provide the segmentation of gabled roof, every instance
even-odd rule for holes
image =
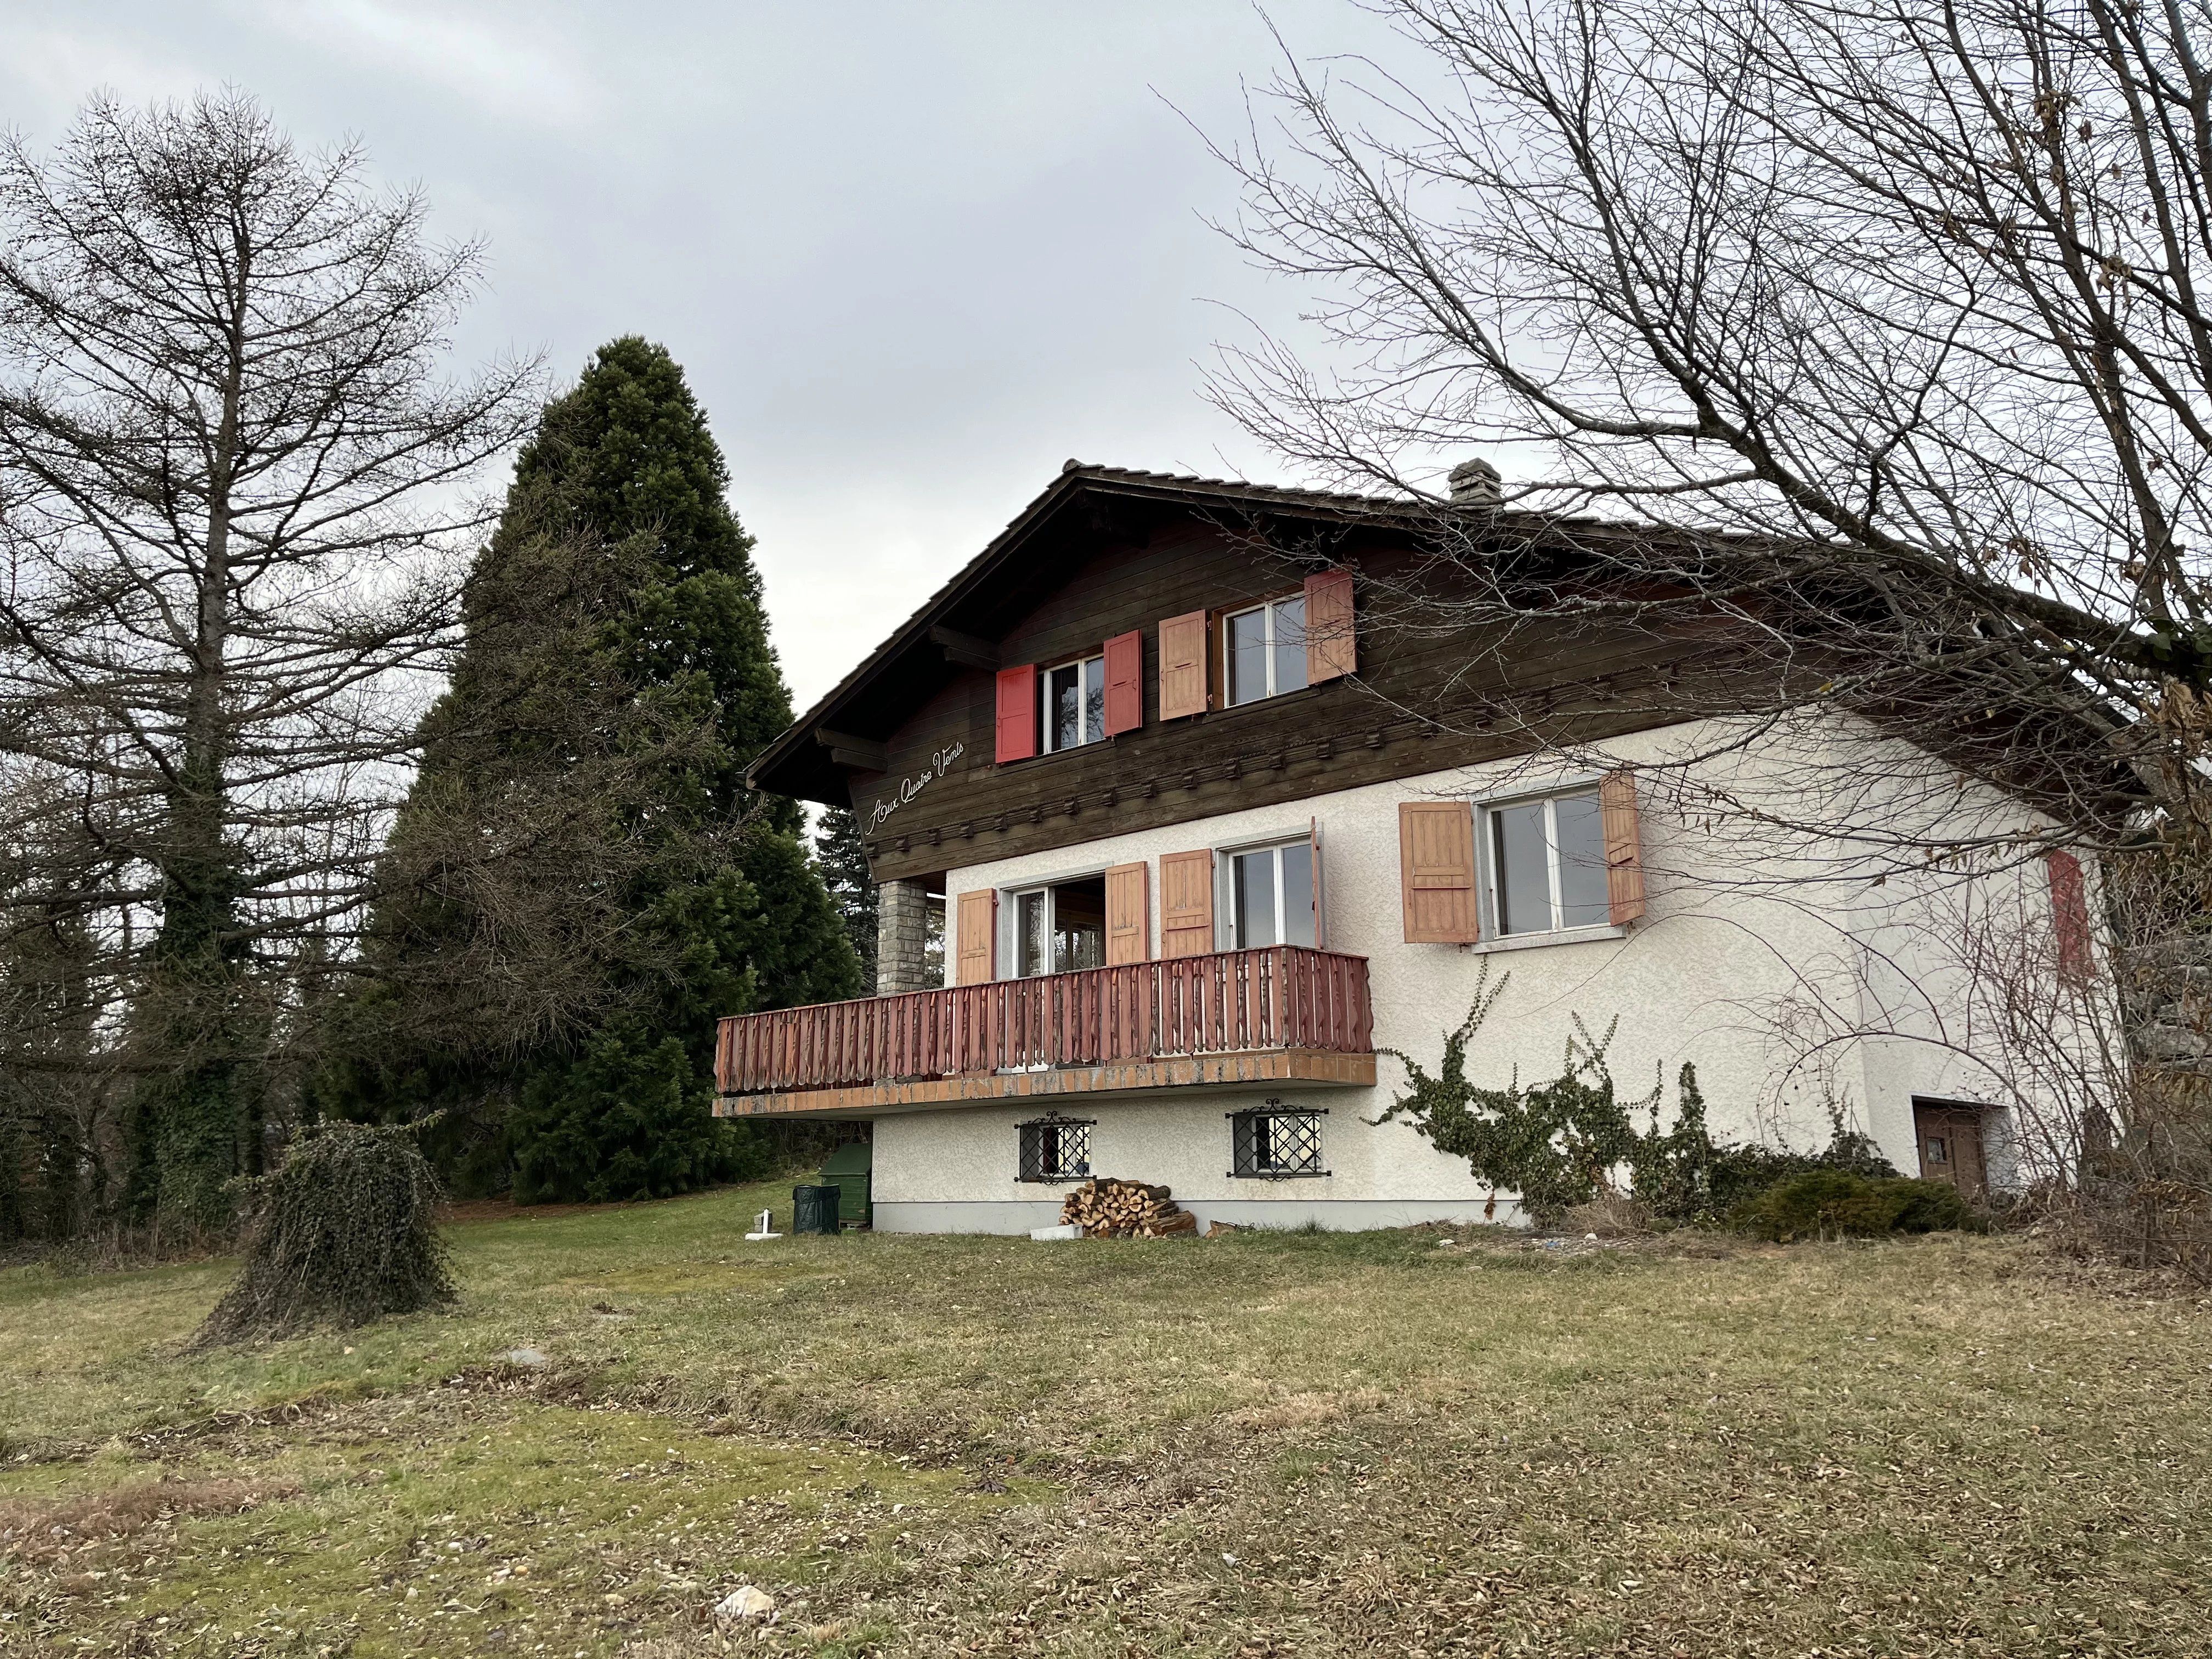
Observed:
[[[839,731],[871,738],[883,724],[882,704],[908,710],[950,675],[941,647],[930,640],[933,627],[969,625],[963,631],[994,632],[968,615],[988,609],[1008,590],[1004,576],[1018,569],[1042,532],[1073,504],[1085,500],[1162,503],[1242,514],[1286,514],[1310,520],[1408,524],[1435,508],[1414,499],[1350,495],[1088,465],[1071,459],[1049,485],[878,647],[750,763],[746,777],[753,787],[841,805],[845,798],[829,751],[814,740],[817,731]]]

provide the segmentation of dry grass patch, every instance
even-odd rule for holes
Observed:
[[[0,1499],[0,1559],[40,1565],[63,1560],[88,1547],[111,1545],[183,1517],[210,1514],[239,1514],[266,1500],[294,1496],[299,1489],[288,1483],[260,1483],[229,1479],[166,1478],[137,1482],[118,1488],[59,1500]]]
[[[1286,1236],[1048,1248],[992,1238],[735,1241],[762,1200],[750,1192],[627,1211],[457,1228],[458,1313],[187,1358],[173,1343],[214,1298],[219,1273],[69,1282],[0,1274],[0,1323],[21,1316],[40,1335],[0,1366],[0,1413],[31,1425],[0,1492],[44,1504],[170,1477],[291,1483],[297,1495],[142,1533],[129,1582],[68,1599],[41,1590],[1,1632],[72,1652],[127,1652],[187,1625],[221,1631],[220,1652],[515,1653],[642,1659],[721,1650],[703,1611],[742,1577],[783,1598],[778,1622],[738,1648],[836,1659],[1427,1655],[2091,1656],[2195,1659],[2212,1648],[2212,1310],[2189,1300],[2132,1301],[2049,1276],[2019,1241],[1968,1237],[1793,1249],[1609,1242],[1559,1250],[1488,1235]],[[495,1363],[525,1343],[549,1356],[542,1372]],[[0,1582],[0,1599],[52,1578],[43,1565]]]

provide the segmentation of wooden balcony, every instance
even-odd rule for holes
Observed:
[[[721,1115],[813,1113],[854,1115],[1000,1100],[1242,1083],[1373,1084],[1372,1022],[1365,957],[1286,945],[1211,954],[726,1018],[718,1034],[717,1073]]]

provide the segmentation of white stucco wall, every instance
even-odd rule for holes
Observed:
[[[1368,957],[1377,1048],[1400,1048],[1433,1066],[1446,1031],[1464,1019],[1485,972],[1510,978],[1470,1049],[1470,1076],[1486,1085],[1556,1075],[1577,1014],[1599,1034],[1618,1016],[1610,1064],[1623,1097],[1640,1097],[1662,1078],[1670,1115],[1680,1066],[1694,1061],[1716,1133],[1739,1139],[1780,1134],[1802,1148],[1826,1143],[1832,1104],[1908,1173],[1917,1170],[1911,1097],[1990,1098],[1946,933],[1973,879],[1895,872],[1899,860],[1856,832],[1850,817],[1948,816],[1996,838],[2033,821],[2011,798],[1963,782],[1927,757],[1850,727],[1735,746],[1727,728],[1701,722],[1638,734],[1569,763],[1498,762],[1120,836],[1102,816],[1098,838],[1085,845],[950,871],[948,910],[963,892],[1064,879],[1142,860],[1151,863],[1153,952],[1158,948],[1160,854],[1304,836],[1310,817],[1321,828],[1328,947]],[[1476,795],[1581,778],[1607,760],[1646,769],[1640,801],[1649,914],[1624,936],[1524,946],[1407,945],[1401,940],[1397,805],[1408,799]],[[1214,1091],[1098,1100],[1062,1110],[1095,1119],[1093,1168],[1103,1173],[1167,1182],[1202,1216],[1363,1224],[1484,1213],[1490,1193],[1404,1124],[1370,1125],[1405,1074],[1384,1056],[1373,1090],[1285,1085],[1285,1102],[1327,1107],[1324,1180],[1268,1182],[1231,1179],[1227,1112],[1242,1102]],[[876,1125],[875,1191],[882,1225],[1009,1227],[1048,1219],[1059,1191],[1016,1182],[1017,1124],[1037,1109],[992,1107],[881,1118]],[[1765,823],[1759,801],[1802,803],[1809,742],[1835,740],[1856,780],[1832,841]],[[2041,903],[2032,866],[1983,878],[2017,909]],[[1869,777],[1863,752],[1878,752],[1894,778]],[[1808,1035],[1824,1017],[1843,1037]],[[1659,785],[1669,766],[1681,787]]]

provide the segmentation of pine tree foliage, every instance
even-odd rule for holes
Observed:
[[[824,811],[816,829],[815,855],[827,889],[860,961],[864,988],[872,988],[876,982],[878,925],[878,893],[868,866],[855,813],[846,808],[830,808]]]
[[[702,411],[666,350],[631,337],[604,347],[574,389],[551,404],[520,459],[504,517],[471,577],[468,643],[451,691],[429,717],[421,776],[392,836],[374,951],[381,984],[353,1010],[356,1073],[338,1092],[401,1111],[448,1107],[453,1135],[483,1146],[507,1102],[501,1143],[520,1199],[600,1200],[666,1194],[733,1175],[743,1165],[744,1137],[711,1118],[713,1036],[720,1016],[856,994],[859,963],[805,846],[798,806],[747,789],[744,766],[791,718],[790,702],[769,641],[748,538],[723,500],[728,476]]]

